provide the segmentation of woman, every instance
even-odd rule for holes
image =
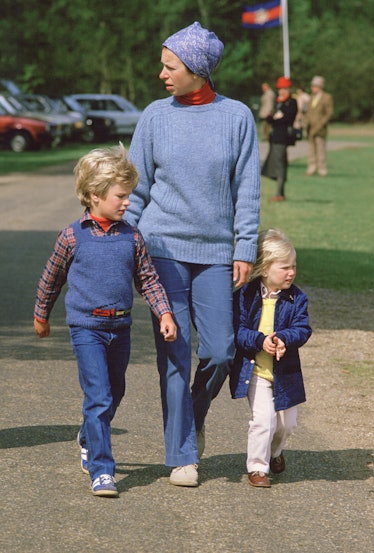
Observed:
[[[259,154],[254,122],[250,110],[243,104],[215,93],[210,75],[220,61],[223,45],[216,35],[195,23],[171,36],[163,44],[161,59],[162,69],[159,75],[171,97],[153,102],[145,109],[134,134],[129,153],[140,175],[139,185],[130,197],[131,205],[126,214],[126,220],[139,226],[169,299],[178,328],[178,339],[165,347],[154,319],[154,327],[163,412],[166,456],[165,464],[173,468],[169,481],[174,485],[198,486],[197,466],[204,449],[204,423],[211,401],[219,392],[230,369],[234,353],[232,314],[232,289],[249,281],[257,251],[257,230],[259,222]],[[199,361],[191,391],[191,321],[197,332]]]
[[[262,175],[277,181],[277,188],[276,195],[270,201],[285,201],[285,183],[287,179],[287,169],[288,165],[287,152],[287,147],[290,143],[289,128],[292,128],[297,112],[297,103],[295,99],[291,97],[290,90],[292,86],[291,80],[285,77],[281,77],[277,79],[276,87],[278,91],[278,96],[276,100],[275,113],[267,118],[268,122],[272,125],[273,129],[270,135],[270,147],[269,152],[262,169]]]

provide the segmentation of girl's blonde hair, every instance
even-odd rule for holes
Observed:
[[[259,233],[257,258],[252,275],[253,279],[263,275],[271,264],[275,261],[282,261],[288,258],[292,254],[296,255],[295,249],[292,243],[289,239],[280,229],[274,228],[270,228]]]
[[[91,207],[91,201],[90,194],[94,193],[101,198],[105,198],[110,187],[119,183],[122,187],[130,192],[135,188],[138,182],[138,174],[136,168],[127,158],[127,152],[121,141],[118,146],[110,148],[99,148],[91,151],[80,159],[74,169],[76,193],[82,205],[86,207]]]

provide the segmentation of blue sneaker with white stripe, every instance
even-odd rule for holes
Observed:
[[[114,477],[108,474],[102,474],[93,481],[91,483],[91,487],[92,491],[95,496],[108,497],[118,497],[119,495],[118,491],[116,487]]]
[[[80,449],[81,459],[81,469],[83,473],[88,474],[89,474],[88,465],[88,450],[81,445],[80,440],[80,432],[78,432],[77,438],[77,442]]]

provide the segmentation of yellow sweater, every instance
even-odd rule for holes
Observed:
[[[262,298],[262,311],[258,330],[264,334],[267,335],[271,334],[274,330],[274,315],[277,298],[272,299]],[[257,352],[255,359],[256,363],[253,372],[256,375],[273,382],[273,357],[262,349],[258,354]]]

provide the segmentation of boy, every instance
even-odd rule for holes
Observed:
[[[175,341],[176,329],[167,297],[145,247],[142,234],[121,219],[130,203],[129,195],[138,182],[138,175],[135,166],[128,161],[125,149],[121,143],[118,147],[94,150],[82,157],[75,168],[76,194],[86,209],[82,217],[60,232],[54,250],[45,267],[39,282],[34,313],[34,329],[40,338],[46,337],[50,334],[49,316],[64,284],[68,281],[68,289],[65,300],[66,318],[78,366],[79,380],[84,395],[83,408],[83,423],[77,438],[81,449],[81,469],[90,474],[92,493],[97,496],[118,497],[118,491],[114,481],[115,465],[111,450],[110,423],[125,392],[125,374],[130,354],[131,307],[133,302],[132,279],[138,292],[142,295],[160,322],[160,331],[166,341]]]

